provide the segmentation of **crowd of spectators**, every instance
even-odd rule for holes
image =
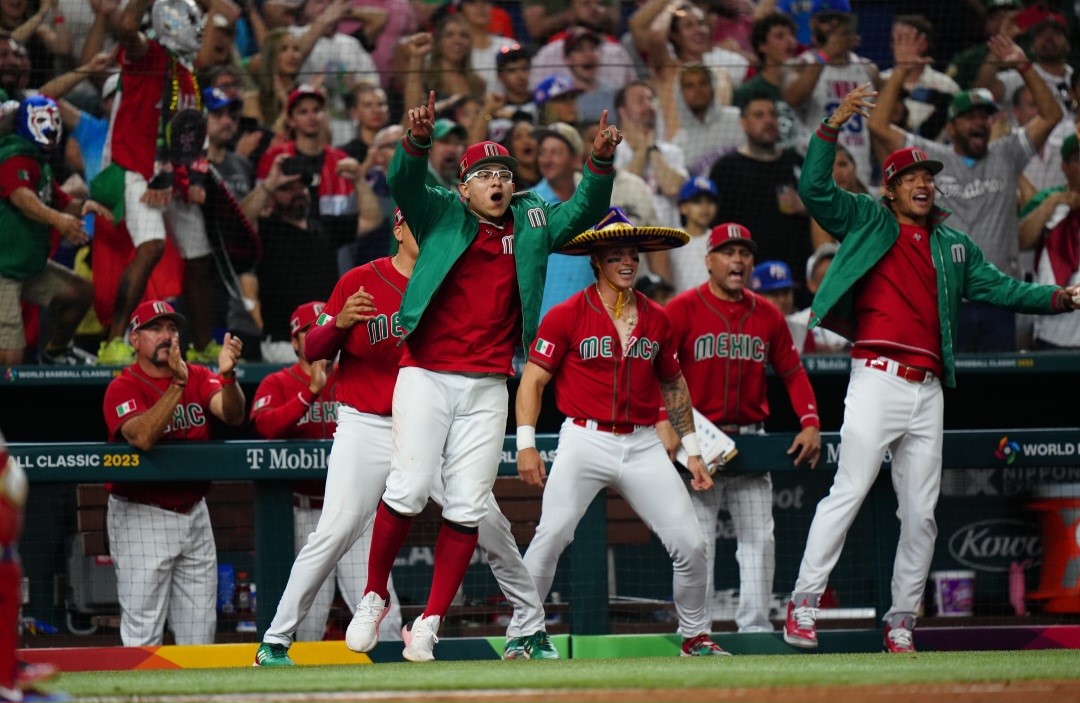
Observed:
[[[403,132],[402,105],[422,104],[433,89],[437,98],[429,183],[453,187],[465,146],[484,139],[499,141],[517,158],[516,190],[539,188],[550,202],[572,192],[603,109],[624,134],[613,201],[641,225],[682,227],[692,235],[686,249],[649,254],[643,268],[678,293],[701,281],[698,251],[712,225],[733,220],[751,228],[764,259],[786,264],[796,309],[806,308],[816,288],[806,264],[835,240],[807,214],[795,190],[808,136],[856,84],[892,85],[881,115],[852,119],[841,133],[834,177],[846,190],[875,192],[882,156],[902,142],[921,145],[936,158],[954,154],[941,180],[942,200],[1007,275],[1068,285],[1080,281],[1080,199],[1075,198],[1077,5],[1056,0],[965,0],[963,16],[976,18],[982,37],[959,37],[926,3],[896,3],[893,15],[866,12],[855,0],[137,0],[35,0],[0,4],[0,98],[6,100],[0,132],[20,134],[18,106],[35,95],[54,99],[63,125],[58,142],[41,151],[58,193],[39,189],[42,203],[85,215],[81,231],[52,219],[49,261],[14,267],[0,251],[0,346],[9,362],[130,364],[134,356],[125,333],[131,313],[143,299],[170,299],[191,321],[182,338],[188,361],[213,363],[225,330],[245,337],[244,359],[292,363],[291,334],[280,323],[304,301],[325,299],[342,272],[393,251],[391,200],[385,171]],[[1052,331],[1019,318],[991,319],[971,308],[959,347],[968,352],[1070,347],[1080,344],[1076,321]],[[555,262],[548,274],[545,309],[580,286],[581,272]],[[0,200],[17,209],[23,161],[0,160]],[[876,46],[860,40],[860,20],[891,25],[875,27]],[[0,238],[40,237],[36,227],[0,232]],[[66,203],[86,201],[105,207],[73,209]],[[65,276],[69,270],[92,282],[92,288]]]

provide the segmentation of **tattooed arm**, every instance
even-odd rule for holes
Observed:
[[[684,439],[689,435],[694,435],[694,447],[683,441],[689,455],[688,468],[693,476],[691,486],[694,490],[703,491],[712,487],[713,482],[705,467],[696,439],[691,400],[685,379],[682,375],[671,381],[661,381],[661,391],[670,422],[679,436]]]

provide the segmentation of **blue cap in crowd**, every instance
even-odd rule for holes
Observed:
[[[539,83],[533,91],[533,99],[537,106],[541,106],[551,100],[566,96],[576,96],[585,91],[581,88],[576,86],[572,78],[562,74],[557,74],[548,77]]]
[[[754,267],[750,283],[751,290],[755,292],[767,292],[775,290],[793,288],[792,274],[789,266],[784,262],[777,260],[771,260],[760,263]]]
[[[204,106],[207,112],[214,112],[227,107],[242,105],[240,98],[229,98],[224,91],[218,88],[208,87],[203,90],[203,100]]]
[[[690,179],[685,182],[680,189],[678,197],[678,202],[683,202],[688,201],[701,194],[706,194],[711,196],[715,199],[719,198],[717,186],[711,179],[703,176],[699,176]]]

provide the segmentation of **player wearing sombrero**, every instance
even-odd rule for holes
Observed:
[[[706,546],[686,489],[654,429],[662,402],[688,453],[693,489],[705,490],[713,484],[702,461],[693,422],[691,400],[679,367],[672,328],[662,308],[631,288],[637,276],[639,253],[683,246],[690,238],[685,232],[665,227],[634,227],[620,210],[613,207],[597,225],[565,244],[560,253],[590,256],[597,282],[551,309],[540,324],[516,397],[518,468],[521,479],[533,486],[545,486],[540,523],[524,558],[542,599],[550,590],[559,556],[573,538],[575,527],[599,490],[614,485],[646,524],[659,537],[674,561],[673,591],[684,657],[727,654],[709,638],[710,618],[706,603]],[[557,454],[550,477],[535,446],[535,424],[539,415],[543,388],[556,378],[556,403],[567,419],[561,428]]]

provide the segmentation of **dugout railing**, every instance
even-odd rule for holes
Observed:
[[[142,453],[126,445],[105,443],[13,443],[10,451],[25,465],[32,484],[32,496],[48,493],[48,485],[130,480],[165,481],[180,475],[193,480],[253,482],[254,496],[253,572],[258,581],[257,631],[262,632],[268,624],[293,562],[291,480],[323,477],[331,443],[294,441],[226,441],[201,444],[163,445]],[[941,528],[934,568],[977,568],[979,592],[996,603],[1006,602],[1008,560],[1026,559],[1028,568],[1036,567],[1039,556],[1031,514],[1024,520],[1017,517],[1041,486],[1080,483],[1080,428],[947,431],[944,444],[945,486],[938,512]],[[623,528],[608,520],[608,496],[600,496],[587,511],[568,550],[565,601],[572,635],[610,633],[609,536]],[[897,532],[896,503],[884,470],[853,528],[852,539],[871,540],[870,560],[864,547],[857,567],[872,592],[859,595],[851,588],[852,603],[871,604],[879,615],[888,607],[890,576]],[[777,485],[783,485],[785,477],[812,478],[826,491],[839,453],[839,433],[824,432],[822,461],[815,472],[791,466],[785,455],[792,433],[738,437],[739,455],[726,470],[733,473],[771,469]],[[40,572],[59,545],[49,543],[63,534],[32,510],[26,528],[24,560],[32,581],[49,576]],[[516,481],[515,453],[512,438],[506,439],[499,481]],[[799,530],[782,532],[778,515],[778,541],[785,540],[791,554],[801,553]],[[803,511],[791,518],[801,524],[802,541],[816,500],[808,490]],[[542,434],[537,443],[549,460],[554,457],[556,436]],[[988,527],[976,537],[958,532],[957,514],[961,522]],[[788,573],[778,570],[776,590],[783,590]],[[527,529],[517,536],[523,545],[531,534]]]

